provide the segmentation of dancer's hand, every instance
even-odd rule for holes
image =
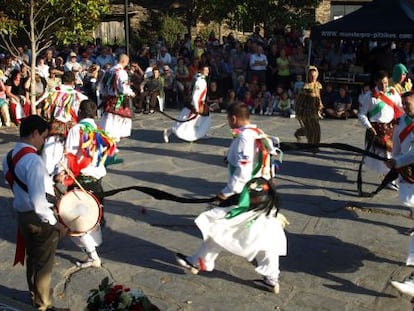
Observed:
[[[393,169],[395,167],[396,163],[395,159],[390,159],[386,161],[385,160],[385,164],[388,168]]]
[[[377,136],[377,132],[376,132],[375,128],[372,127],[369,129],[374,136]]]

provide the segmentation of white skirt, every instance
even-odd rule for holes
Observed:
[[[100,127],[111,137],[118,141],[123,137],[129,137],[131,134],[132,126],[132,122],[131,118],[125,117],[118,115],[110,113],[104,113],[100,121]]]
[[[187,141],[195,141],[205,136],[210,128],[211,126],[211,116],[204,116],[198,115],[190,121],[184,122],[177,122],[172,129],[176,136],[181,139]],[[193,116],[188,108],[183,108],[178,118],[178,120],[184,121],[187,120]]]
[[[204,240],[210,238],[226,250],[232,253],[245,258],[249,261],[253,260],[260,251],[268,251],[278,255],[283,256],[287,254],[287,241],[285,233],[281,223],[272,213],[268,216],[263,212],[248,211],[230,219],[225,218],[228,211],[235,206],[225,208],[221,208],[217,207],[202,213],[196,218],[195,222],[201,231]]]

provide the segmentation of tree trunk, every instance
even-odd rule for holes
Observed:
[[[30,96],[31,114],[35,114],[37,113],[36,108],[36,87],[35,80],[36,60],[37,56],[36,43],[35,31],[34,10],[34,0],[31,0],[30,3],[31,8],[30,11],[30,34],[31,52],[32,50],[31,58],[30,81]]]

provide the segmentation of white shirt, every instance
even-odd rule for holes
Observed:
[[[368,116],[368,112],[378,105],[381,101],[380,99],[372,96],[366,96],[361,99],[361,102],[359,107],[358,118],[363,127],[368,129],[372,127],[371,122],[388,123],[392,121],[394,117],[394,109],[390,105],[386,104],[380,112],[373,115]],[[394,88],[390,88],[391,92],[386,92],[386,96],[392,100],[401,110],[403,110],[402,105],[401,98]],[[376,88],[374,93],[379,92],[378,88]]]
[[[47,222],[53,226],[58,222],[51,208],[53,205],[46,200],[46,192],[54,196],[53,182],[47,171],[44,163],[41,157],[35,153],[30,153],[23,156],[17,163],[15,167],[15,175],[28,187],[28,192],[25,191],[15,182],[13,186],[14,199],[13,200],[13,208],[18,212],[24,212],[33,211],[38,215],[42,222]],[[37,149],[33,146],[21,142],[16,144],[12,154],[13,157],[21,148],[30,147],[35,150]],[[7,154],[4,155],[2,165],[5,176],[9,170],[7,162]]]

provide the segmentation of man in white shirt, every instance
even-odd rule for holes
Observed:
[[[47,171],[42,159],[37,153],[44,143],[51,125],[35,114],[23,119],[20,126],[20,140],[9,155],[3,156],[3,171],[8,182],[14,193],[13,207],[17,214],[18,227],[23,237],[23,247],[27,254],[26,258],[27,282],[33,303],[39,311],[44,311],[52,307],[52,301],[50,293],[51,277],[57,245],[60,236],[66,235],[67,231],[66,227],[59,223],[52,209],[53,204],[48,202],[46,195],[54,196],[53,182]],[[23,258],[16,258],[17,262],[24,263],[24,251]],[[22,246],[21,242],[18,238],[17,249]]]

